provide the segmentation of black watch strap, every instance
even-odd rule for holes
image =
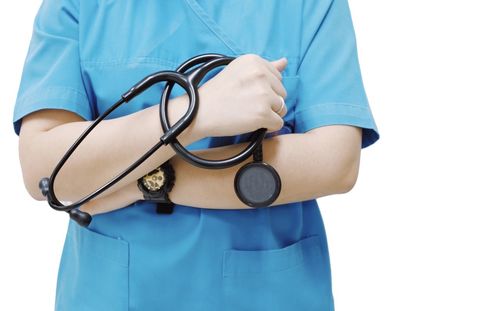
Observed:
[[[159,214],[171,214],[173,213],[173,209],[175,204],[171,203],[157,203],[156,206],[156,212]]]

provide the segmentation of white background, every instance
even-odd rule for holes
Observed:
[[[500,311],[500,206],[498,177],[500,173],[498,145],[500,93],[500,10],[496,1],[426,0],[416,1],[394,0],[349,0],[355,26],[364,83],[381,136],[377,143],[363,150],[360,174],[355,188],[347,194],[320,198],[319,202],[327,231],[331,258],[336,311],[467,310]],[[2,204],[0,230],[0,283],[1,289],[0,310],[52,310],[57,273],[67,222],[67,214],[53,212],[45,202],[34,201],[24,189],[18,157],[17,139],[12,126],[12,113],[22,68],[31,35],[33,19],[40,4],[40,0],[0,1],[1,64],[0,121],[2,155],[0,163]]]

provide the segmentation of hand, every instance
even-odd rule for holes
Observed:
[[[267,128],[268,132],[276,131],[282,128],[284,124],[283,117],[287,112],[286,106],[278,113],[287,94],[282,82],[281,72],[285,69],[287,62],[286,57],[270,62],[254,54],[247,54],[236,58],[215,76],[203,84],[199,89],[200,103],[195,121],[206,137],[219,136],[233,136],[254,131],[260,128]]]

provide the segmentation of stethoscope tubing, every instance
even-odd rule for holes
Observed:
[[[230,167],[240,163],[252,155],[260,145],[265,136],[266,128],[261,128],[253,132],[250,139],[251,143],[241,152],[233,157],[220,160],[210,160],[201,158],[187,151],[177,140],[177,136],[191,124],[197,112],[199,99],[197,87],[207,73],[217,67],[228,64],[235,58],[217,54],[202,54],[189,59],[178,67],[176,71],[162,71],[151,74],[140,81],[129,90],[121,96],[121,98],[96,119],[89,126],[78,138],[66,152],[56,166],[48,180],[47,201],[52,208],[58,211],[65,211],[69,213],[71,218],[87,227],[91,220],[90,215],[79,210],[77,208],[96,197],[111,187],[135,169],[146,160],[163,145],[171,145],[175,152],[191,164],[202,168],[217,169]],[[165,133],[160,137],[160,141],[127,168],[107,182],[95,191],[87,195],[81,199],[68,205],[64,205],[57,197],[54,190],[55,179],[60,170],[69,158],[81,143],[96,126],[113,111],[121,105],[131,100],[153,85],[160,82],[166,82],[162,95],[159,109],[161,124]],[[167,115],[168,102],[174,84],[179,84],[187,93],[189,100],[189,105],[186,113],[171,127]],[[193,67],[202,64],[197,68],[187,71]]]

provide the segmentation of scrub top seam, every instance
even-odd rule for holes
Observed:
[[[18,99],[19,104],[23,104],[27,101],[29,101],[35,98],[49,98],[53,96],[49,96],[49,92],[55,90],[59,91],[63,90],[71,92],[77,95],[83,99],[88,103],[88,99],[87,94],[75,88],[71,87],[65,87],[51,86],[53,87],[48,87],[40,91],[38,88],[28,93],[27,93],[20,97]],[[60,95],[59,95],[58,97],[65,97]]]
[[[329,116],[334,115],[334,116],[338,116],[340,118],[338,120],[330,119],[325,119],[320,121],[314,120],[311,121],[307,119],[307,120],[300,119],[298,118],[296,119],[295,128],[302,127],[304,127],[304,125],[322,123],[327,122],[331,122],[332,125],[337,124],[349,124],[347,120],[342,120],[342,117],[346,117],[351,119],[353,120],[357,120],[363,123],[368,128],[376,130],[376,126],[375,125],[370,119],[357,116],[353,114],[340,114],[333,112],[323,112],[325,113],[321,113],[321,115]]]
[[[180,62],[175,61],[172,59],[168,59],[153,57],[133,57],[135,58],[112,59],[81,60],[81,65],[87,68],[94,68],[111,67],[127,65],[143,64],[147,65],[164,66],[174,68],[180,64]]]
[[[335,106],[344,106],[354,108],[365,111],[370,111],[365,107],[363,106],[350,103],[336,102],[327,102],[329,103],[315,104],[311,105],[306,108],[299,110],[294,111],[299,114],[313,110],[317,110],[319,108],[325,108]]]

